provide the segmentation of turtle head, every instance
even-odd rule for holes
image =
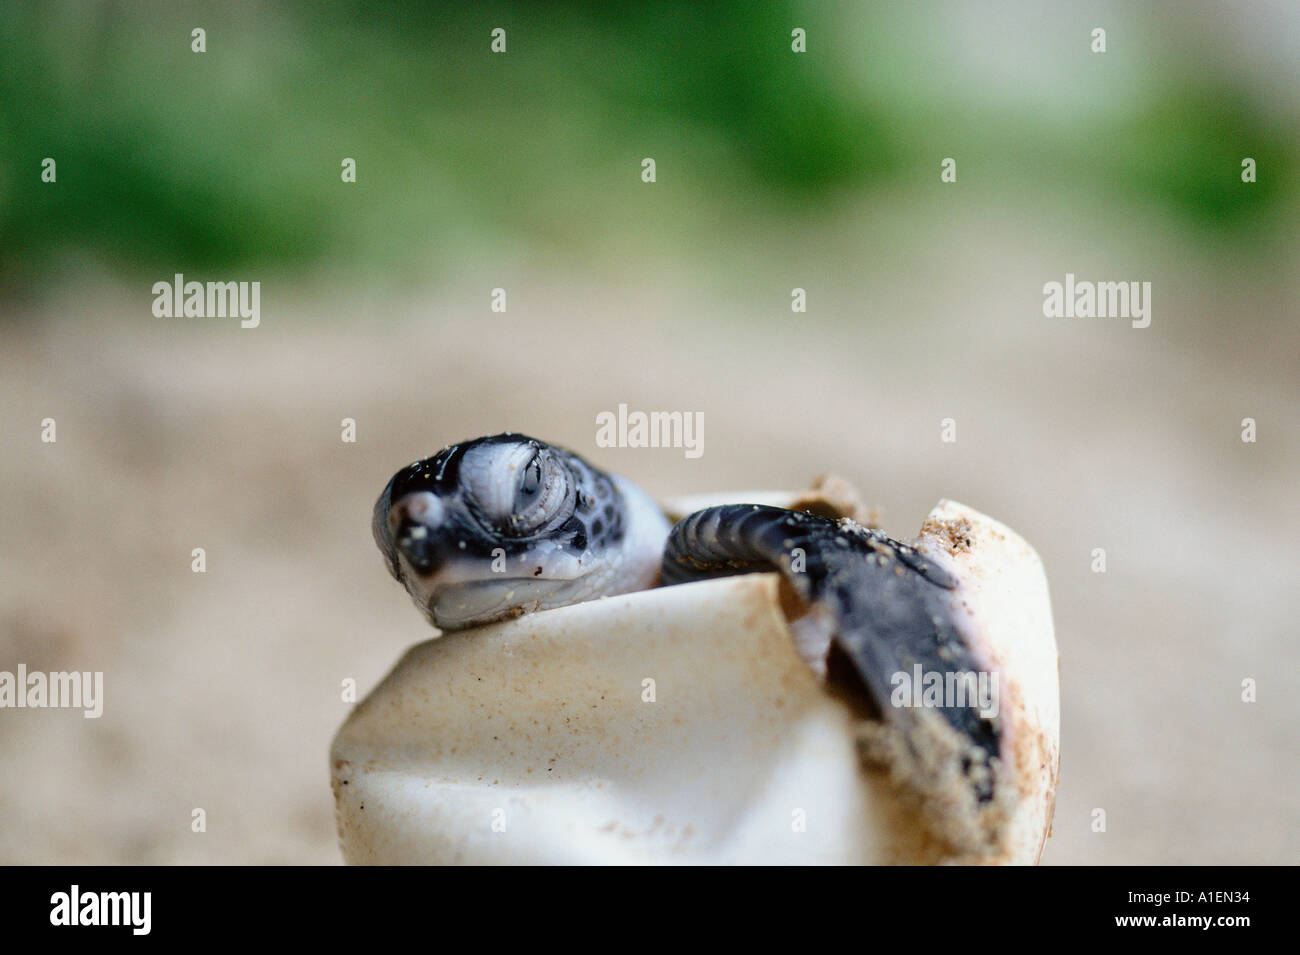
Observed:
[[[391,479],[374,506],[373,533],[390,572],[402,584],[436,627],[456,629],[653,584],[668,523],[650,501],[632,486],[606,475],[570,452],[526,436],[508,433],[456,444],[402,469]]]

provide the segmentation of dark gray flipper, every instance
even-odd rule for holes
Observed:
[[[764,570],[778,570],[807,604],[829,611],[835,625],[834,641],[846,654],[884,718],[900,728],[908,740],[919,711],[890,704],[895,673],[912,675],[918,663],[924,673],[975,673],[982,668],[953,620],[956,579],[912,548],[849,520],[835,521],[808,513],[760,505],[735,504],[706,508],[676,523],[666,545],[662,571],[665,585]],[[1001,733],[997,718],[985,719],[974,705],[931,707],[971,743],[971,755],[963,757],[961,769],[981,803],[992,799],[994,774],[987,771],[987,762],[999,756]]]

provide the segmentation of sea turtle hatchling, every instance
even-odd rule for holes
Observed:
[[[800,654],[821,677],[841,662],[872,716],[863,748],[919,797],[938,834],[970,854],[994,840],[1015,785],[1002,768],[1011,736],[1004,716],[976,705],[976,675],[996,672],[996,663],[968,633],[954,575],[915,548],[850,519],[739,501],[695,511],[673,525],[650,496],[626,479],[604,473],[574,453],[523,435],[507,433],[458,443],[402,469],[390,480],[374,505],[373,533],[388,568],[435,627],[449,631],[651,587],[761,571],[777,571],[803,608],[792,628]],[[935,686],[972,688],[968,699],[942,695],[919,708],[900,698],[899,686],[915,674],[935,675]]]

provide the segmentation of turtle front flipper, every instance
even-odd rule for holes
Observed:
[[[679,521],[669,534],[663,565],[663,582],[670,584],[764,570],[777,570],[807,605],[829,623],[832,640],[851,663],[882,719],[863,728],[864,749],[875,761],[887,764],[897,779],[919,795],[944,838],[974,853],[994,840],[1008,794],[998,791],[1004,733],[998,709],[998,673],[991,661],[982,659],[959,622],[958,579],[915,549],[848,519],[838,520],[766,505],[734,504],[706,508]]]

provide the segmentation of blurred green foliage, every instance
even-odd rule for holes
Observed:
[[[482,253],[540,249],[597,257],[613,236],[633,234],[669,245],[680,231],[709,234],[784,215],[817,215],[848,194],[933,187],[940,157],[956,149],[971,167],[1019,169],[997,188],[1025,203],[1039,190],[1156,202],[1194,231],[1265,241],[1294,197],[1296,130],[1207,66],[1169,58],[1146,97],[1135,95],[1130,109],[1100,114],[1066,110],[1066,122],[1050,121],[993,98],[973,112],[956,97],[907,94],[855,66],[861,47],[873,48],[875,69],[901,72],[931,25],[905,4],[878,9],[869,36],[840,16],[851,4],[752,2],[406,4],[394,0],[264,3],[6,3],[0,6],[0,288],[22,289],[81,262],[131,276],[257,268],[352,268],[397,276],[460,268]],[[660,189],[672,193],[671,214],[639,182],[643,156],[657,158]],[[1243,190],[1238,175],[1242,155],[1253,155],[1269,173]],[[489,53],[489,33],[497,25],[507,28],[508,55]],[[40,183],[40,162],[47,155],[57,160],[58,185]],[[810,53],[791,54],[790,30],[807,29]],[[358,183],[340,183],[342,157],[358,160]],[[206,29],[207,53],[190,52],[190,30]]]

